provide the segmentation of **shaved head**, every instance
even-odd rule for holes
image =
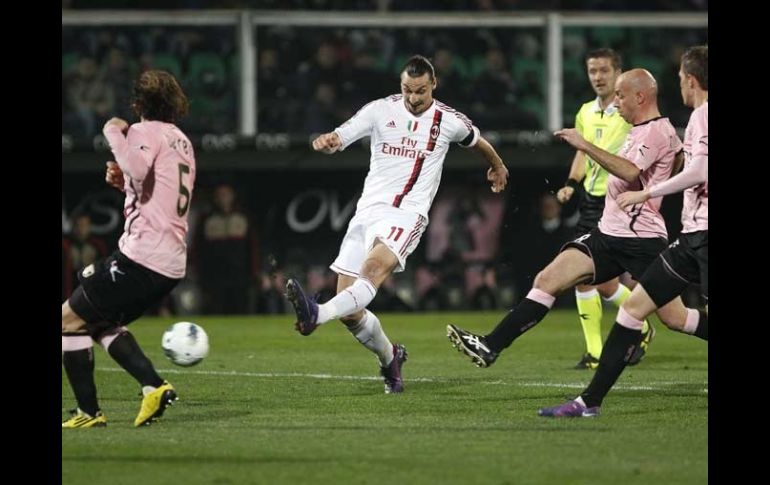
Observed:
[[[658,92],[656,80],[649,71],[639,68],[635,68],[621,74],[618,78],[615,85],[615,104],[618,108],[621,115],[626,121],[632,124],[636,124],[656,116],[660,116],[657,106],[657,96]]]
[[[620,76],[617,83],[620,84],[622,82],[626,83],[633,93],[643,93],[649,97],[657,97],[657,82],[651,73],[645,69],[635,68],[624,73]]]

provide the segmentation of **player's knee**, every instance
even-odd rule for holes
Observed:
[[[86,331],[85,322],[79,321],[62,321],[62,333],[85,333]]]
[[[643,319],[647,316],[644,310],[643,300],[640,296],[638,292],[632,292],[627,299],[623,302],[622,307],[626,312],[635,318],[639,319]]]
[[[361,270],[361,275],[376,284],[382,281],[390,275],[400,262],[395,254],[381,241],[377,241],[363,263]]]
[[[106,352],[111,344],[117,337],[124,333],[128,332],[127,328],[123,326],[119,327],[113,327],[106,330],[97,334],[92,334],[92,338],[98,342]]]
[[[677,318],[676,316],[670,315],[662,316],[664,315],[658,315],[662,323],[668,328],[675,331],[682,332],[684,329],[686,321],[686,316],[683,318]]]
[[[382,271],[383,266],[382,262],[375,258],[367,258],[364,263],[361,270],[361,275],[366,277],[370,277],[374,276],[378,274]]]
[[[533,288],[536,288],[552,295],[560,293],[563,289],[559,287],[559,282],[554,271],[553,271],[548,267],[539,272],[536,276],[533,283]]]
[[[394,266],[389,265],[378,258],[368,258],[362,266],[361,272],[361,276],[367,279],[376,286],[379,286],[379,282],[383,281],[393,270]]]
[[[671,330],[682,332],[684,330],[687,319],[687,309],[683,306],[668,305],[657,310],[657,314],[662,323]]]

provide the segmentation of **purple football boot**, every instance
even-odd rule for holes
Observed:
[[[565,403],[553,407],[541,408],[538,411],[538,415],[544,417],[552,417],[556,418],[563,417],[598,417],[600,406],[587,407],[575,400],[572,400]]]
[[[286,286],[286,295],[293,306],[296,314],[297,320],[295,324],[295,328],[301,335],[306,336],[310,335],[319,325],[317,322],[318,312],[318,304],[315,298],[311,298],[307,297],[299,283],[294,279],[289,279]]]
[[[385,393],[389,394],[394,393],[399,393],[403,392],[403,382],[401,376],[401,368],[403,364],[407,359],[408,355],[405,347],[400,344],[393,344],[393,351],[394,357],[390,364],[386,367],[382,367],[380,371],[384,379]]]

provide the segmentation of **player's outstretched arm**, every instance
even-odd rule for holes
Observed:
[[[312,143],[313,149],[327,154],[332,154],[339,150],[342,144],[342,142],[336,132],[330,132],[318,136]]]
[[[472,148],[479,153],[486,159],[490,166],[487,172],[487,180],[491,182],[491,190],[495,193],[501,193],[506,187],[509,174],[508,170],[500,157],[492,145],[481,136],[478,141]]]
[[[614,175],[628,182],[632,182],[636,180],[640,173],[640,169],[630,161],[626,159],[608,152],[585,140],[582,136],[575,128],[558,130],[553,135],[565,141],[575,148],[584,152],[609,172]]]

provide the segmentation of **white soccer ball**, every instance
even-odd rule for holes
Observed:
[[[190,322],[177,322],[168,328],[163,335],[162,340],[162,346],[164,353],[169,359],[174,364],[185,367],[194,365],[200,362],[208,355],[209,349],[209,343],[208,336],[201,326]]]

